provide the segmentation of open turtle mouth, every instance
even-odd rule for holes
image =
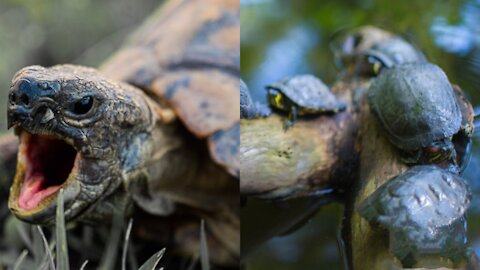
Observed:
[[[17,169],[9,200],[9,204],[10,208],[22,216],[29,216],[39,212],[50,205],[55,201],[59,190],[63,187],[67,186],[75,177],[78,173],[78,164],[81,157],[79,153],[70,144],[63,140],[47,135],[31,134],[23,130],[20,132],[20,145],[19,149]]]

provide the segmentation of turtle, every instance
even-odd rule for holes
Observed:
[[[50,67],[31,66],[21,69],[13,77],[8,100],[8,124],[20,138],[16,172],[11,188],[8,205],[12,213],[21,220],[36,224],[48,225],[54,222],[57,195],[62,188],[65,196],[65,218],[67,222],[106,223],[116,211],[122,211],[127,216],[151,216],[147,224],[136,223],[137,231],[145,236],[147,228],[155,230],[155,226],[148,226],[159,220],[168,220],[167,225],[174,228],[168,234],[169,245],[180,254],[195,256],[199,243],[200,219],[205,220],[211,259],[217,265],[237,266],[239,257],[239,189],[238,185],[239,109],[239,2],[207,0],[203,1],[169,1],[129,39],[122,49],[105,62],[98,70],[76,65],[58,65]],[[160,239],[162,233],[149,232]]]
[[[280,80],[270,85],[266,86],[267,94],[267,99],[270,105],[274,108],[288,113],[288,118],[284,125],[285,130],[293,126],[296,120],[297,116],[321,114],[324,113],[337,113],[346,109],[346,104],[339,101],[326,85],[318,78],[310,74],[302,74]]]
[[[378,43],[391,38],[395,36],[393,34],[377,27],[370,25],[352,29],[344,29],[337,32],[332,38],[330,46],[334,54],[336,64],[339,68],[345,70],[349,75],[356,71],[356,67],[358,64],[360,56],[363,58],[364,53]]]
[[[421,51],[401,37],[388,32],[379,28],[372,26],[364,26],[347,31],[343,30],[343,34],[336,34],[331,44],[332,49],[335,55],[335,60],[338,66],[351,76],[376,77],[382,68],[389,68],[398,64],[414,62],[426,62],[426,58]]]
[[[471,193],[465,179],[456,173],[440,168],[435,165],[416,165],[401,174],[390,179],[358,205],[358,213],[371,223],[380,225],[388,230],[390,234],[390,250],[402,263],[404,267],[409,268],[413,267],[415,263],[428,256],[449,258],[455,263],[460,263],[465,259],[468,249],[466,245],[465,212],[471,200]]]
[[[358,72],[373,76],[377,76],[383,68],[390,68],[396,65],[407,63],[426,62],[425,56],[417,49],[412,45],[400,37],[394,36],[394,37],[384,40],[375,44],[371,49],[367,49],[363,54],[364,61],[359,61],[359,65],[357,68]]]
[[[240,117],[243,119],[253,119],[261,117],[268,117],[271,113],[271,109],[263,104],[259,103],[254,103],[251,97],[250,92],[247,85],[245,84],[243,80],[240,80]]]
[[[429,63],[409,63],[398,65],[384,71],[373,81],[368,90],[368,102],[371,110],[385,130],[388,140],[403,152],[402,159],[406,164],[425,163],[440,163],[444,161],[451,161],[456,165],[456,155],[455,146],[452,142],[452,137],[459,132],[462,126],[462,115],[453,88],[444,72],[436,65]]]

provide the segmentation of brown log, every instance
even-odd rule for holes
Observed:
[[[362,270],[405,269],[401,266],[401,262],[390,253],[389,248],[389,238],[388,231],[370,223],[360,215],[356,210],[359,204],[374,192],[383,184],[409,168],[400,159],[399,151],[388,141],[378,121],[373,117],[365,98],[361,113],[361,120],[362,126],[358,138],[361,149],[360,158],[360,172],[358,180],[355,182],[351,193],[346,204],[346,228],[344,228],[345,237],[350,245],[347,252],[351,260],[351,268],[357,270]],[[434,258],[429,261],[419,261],[417,265],[425,265],[429,263],[441,264],[445,267],[435,269],[442,270],[454,269],[455,266],[447,260],[439,257],[437,261],[433,262]],[[477,259],[474,254],[470,263],[460,269],[480,269]],[[425,268],[413,268],[416,269],[427,269]],[[471,106],[468,102],[467,107]]]
[[[408,167],[402,163],[399,157],[398,152],[387,139],[377,121],[373,117],[369,109],[368,102],[365,101],[362,108],[361,117],[362,125],[359,138],[359,143],[361,148],[360,161],[360,173],[359,178],[355,183],[351,199],[352,201],[347,203],[348,223],[347,242],[351,244],[350,257],[353,265],[353,269],[359,270],[364,269],[372,270],[389,269],[398,269],[399,262],[390,254],[388,246],[388,232],[372,226],[367,220],[360,216],[356,210],[358,205],[367,197],[371,194],[380,186],[391,178],[405,171]]]
[[[317,117],[299,119],[292,128],[285,131],[283,127],[284,116],[275,114],[265,118],[241,120],[240,138],[241,142],[240,153],[240,186],[241,194],[267,199],[282,199],[305,196],[330,187],[340,187],[354,179],[358,155],[355,149],[355,140],[359,125],[358,116],[357,97],[365,90],[364,85],[366,81],[347,81],[339,81],[331,90],[337,94],[338,98],[349,105],[348,110],[334,115],[322,115]]]

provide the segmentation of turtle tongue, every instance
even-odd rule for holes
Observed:
[[[48,187],[46,189],[42,189],[42,186],[45,180],[45,178],[41,175],[37,175],[26,179],[21,189],[18,201],[20,207],[26,210],[30,210],[38,206],[39,203],[45,198],[53,194],[60,189],[61,185],[57,185]]]
[[[57,192],[63,185],[72,171],[77,153],[72,146],[68,145],[65,141],[42,135],[35,135],[22,132],[21,137],[21,144],[25,144],[21,148],[22,159],[25,169],[25,176],[21,185],[18,200],[18,206],[23,209],[27,210],[31,210],[37,207],[45,200]]]

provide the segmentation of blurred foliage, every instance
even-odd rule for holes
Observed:
[[[82,64],[89,66],[97,66],[121,45],[124,38],[154,10],[163,1],[155,0],[117,0],[113,1],[103,0],[88,0],[74,1],[52,0],[0,0],[0,100],[5,101],[11,79],[17,70],[25,66],[37,64],[47,66],[66,63]],[[5,102],[0,102],[0,132],[6,129]]]
[[[242,77],[249,87],[254,99],[265,101],[264,86],[283,77],[308,72],[316,75],[330,85],[338,78],[339,69],[335,64],[331,48],[338,33],[363,25],[373,25],[401,35],[420,49],[430,61],[435,63],[445,70],[451,82],[461,86],[474,106],[480,106],[480,27],[480,0],[430,1],[403,1],[371,0],[326,0],[320,1],[298,0],[294,1],[282,0],[241,0],[241,49]],[[336,228],[340,225],[339,219],[342,215],[340,207],[323,207],[310,221],[307,225],[290,235],[274,238],[265,244],[246,260],[247,269],[264,269],[268,267],[278,269],[343,269],[340,256],[337,250]],[[468,213],[469,240],[476,253],[480,254],[480,153],[478,136],[473,143],[471,161],[464,174],[470,185],[474,194],[472,203]],[[242,235],[248,235],[250,231],[242,230]]]

